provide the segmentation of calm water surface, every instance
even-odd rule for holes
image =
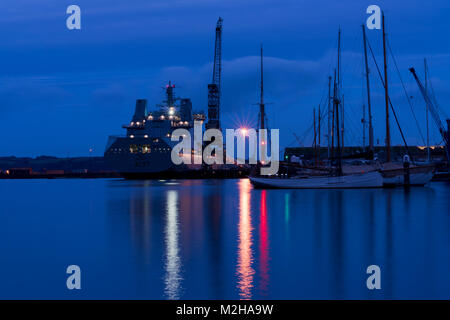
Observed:
[[[396,299],[423,298],[450,299],[450,183],[434,183],[425,188],[356,190],[254,190],[248,180],[128,181],[121,180],[0,180],[0,298],[63,299],[97,298],[108,299]],[[80,265],[82,274],[82,290],[66,290],[66,267],[72,264]],[[381,266],[381,291],[369,291],[366,287],[366,267],[372,264]]]

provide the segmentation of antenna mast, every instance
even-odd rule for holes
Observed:
[[[265,129],[265,117],[266,119],[265,110],[264,97],[263,92],[264,94],[263,87],[263,47],[261,43],[260,54],[261,62],[260,60],[261,68],[261,76],[260,91],[261,89],[260,96],[260,104],[259,102],[260,108],[260,129]]]
[[[427,101],[426,103],[426,122],[427,140],[427,160],[429,163],[431,159],[430,152],[429,133],[429,106]],[[426,59],[424,59],[424,63],[425,79],[425,93],[428,94],[427,85],[428,87],[428,79],[427,64]]]
[[[372,118],[371,107],[370,90],[369,75],[369,71],[367,55],[367,44],[365,30],[365,26],[363,23],[362,27],[363,33],[364,50],[365,72],[366,80],[367,96],[369,124],[369,150],[373,152],[373,133]]]
[[[332,125],[331,124],[332,117],[331,102],[331,76],[329,76],[328,79],[328,130],[327,134],[328,150],[328,158],[332,157],[331,156],[331,134],[332,136],[331,129]]]

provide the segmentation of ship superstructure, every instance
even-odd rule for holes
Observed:
[[[190,130],[193,128],[194,120],[202,121],[206,120],[203,112],[192,113],[192,101],[188,98],[179,98],[175,96],[175,85],[170,82],[165,86],[166,99],[163,103],[158,105],[155,111],[147,111],[147,99],[139,99],[136,101],[135,112],[130,122],[122,127],[126,129],[126,136],[110,136],[105,151],[105,157],[110,167],[117,171],[125,177],[129,176],[132,177],[137,174],[154,173],[162,173],[175,170],[182,170],[181,166],[175,166],[171,160],[171,152],[172,148],[177,142],[171,141],[171,134],[175,129],[182,128]]]

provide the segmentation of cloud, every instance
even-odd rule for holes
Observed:
[[[49,85],[45,84],[45,79],[39,78],[35,78],[15,79],[9,78],[0,82],[3,84],[0,87],[0,110],[4,113],[11,111],[21,114],[24,116],[28,113],[33,113],[42,111],[42,106],[45,105],[47,110],[57,108],[61,105],[64,105],[73,98],[71,93],[58,85]]]

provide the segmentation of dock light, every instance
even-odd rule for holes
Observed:
[[[140,126],[140,122],[136,122],[136,125],[139,126]]]
[[[164,115],[161,115],[160,118],[162,120],[166,119],[165,118]]]
[[[148,138],[148,135],[144,135],[144,138]]]
[[[174,109],[172,106],[169,110],[169,115],[173,115],[174,113]]]
[[[130,135],[130,138],[134,138],[134,135]]]

